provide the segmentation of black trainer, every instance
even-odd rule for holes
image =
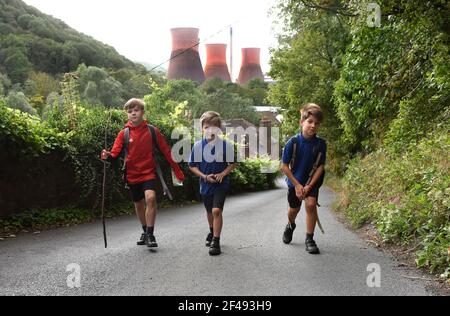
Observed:
[[[148,236],[147,243],[147,247],[152,248],[157,248],[158,246],[158,244],[157,244],[155,236],[151,235],[152,236]]]
[[[138,246],[143,246],[147,244],[146,239],[147,236],[144,232],[141,236],[140,240],[137,243]]]
[[[306,251],[311,254],[320,254],[320,251],[314,239],[307,239],[305,243],[306,245]]]
[[[296,224],[294,222],[293,224],[289,224],[287,225],[283,235],[283,241],[285,244],[289,244],[291,243],[293,238],[293,234],[296,228]]]
[[[211,247],[211,246],[213,239],[213,234],[211,233],[210,232],[207,236],[205,245],[207,246],[205,247]]]
[[[212,256],[217,256],[221,254],[221,250],[220,243],[217,241],[213,240],[213,241],[210,248],[209,253]]]

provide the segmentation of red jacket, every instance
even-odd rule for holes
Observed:
[[[132,185],[142,183],[157,178],[156,167],[153,155],[153,141],[148,127],[148,122],[144,121],[141,125],[135,126],[129,121],[124,127],[130,129],[130,138],[128,148],[128,154],[126,163],[127,173],[127,182]],[[159,149],[171,166],[177,177],[181,181],[183,181],[185,177],[178,164],[175,163],[171,155],[171,149],[159,129],[155,128]],[[124,130],[123,130],[118,134],[111,152],[111,157],[114,159],[118,158],[123,148]]]

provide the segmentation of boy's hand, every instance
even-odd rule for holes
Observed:
[[[309,194],[311,191],[313,187],[310,185],[308,185],[304,187],[304,192],[303,190],[304,194],[305,199]]]
[[[217,182],[214,175],[210,174],[211,175],[207,175],[206,178],[206,182],[213,183],[217,183]]]
[[[296,195],[300,200],[303,200],[304,196],[304,187],[300,184],[295,187]]]
[[[215,178],[217,182],[222,183],[224,178],[227,176],[223,171],[222,173],[218,174],[215,175]]]
[[[112,153],[104,149],[101,153],[101,160],[107,160],[108,158],[111,154]]]

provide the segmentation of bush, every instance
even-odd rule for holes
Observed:
[[[450,137],[447,124],[446,128],[430,133],[421,141],[406,148],[402,154],[391,152],[385,149],[381,149],[363,158],[357,158],[351,164],[344,179],[345,202],[341,204],[351,222],[356,226],[361,226],[370,222],[376,225],[384,241],[403,245],[412,244],[418,249],[417,255],[417,263],[419,267],[427,267],[432,272],[443,272],[449,269],[450,262],[448,251],[450,244],[450,166],[448,160],[448,153],[450,149]]]

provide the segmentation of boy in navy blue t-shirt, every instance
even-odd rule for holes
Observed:
[[[305,200],[306,218],[306,250],[311,254],[319,254],[320,252],[314,239],[314,232],[318,218],[317,205],[319,189],[323,181],[325,171],[324,167],[326,160],[326,145],[325,141],[317,136],[318,131],[323,119],[323,113],[319,105],[313,104],[306,104],[301,111],[301,119],[300,124],[302,128],[302,132],[289,140],[284,149],[282,160],[282,170],[287,177],[286,181],[289,188],[288,195],[289,208],[288,213],[288,218],[289,222],[285,230],[283,237],[283,241],[286,245],[291,243],[296,226],[295,221],[297,216],[300,211],[303,199]],[[312,175],[312,169],[317,168]],[[292,152],[296,146],[296,153]]]
[[[230,188],[230,179],[229,174],[236,168],[234,150],[234,146],[217,136],[221,134],[220,128],[221,126],[221,119],[219,114],[215,112],[206,112],[200,117],[204,138],[194,145],[189,162],[189,168],[196,176],[200,177],[200,191],[207,213],[207,217],[210,229],[209,233],[206,240],[206,246],[210,247],[209,254],[213,256],[221,255],[220,240],[223,224],[223,219],[222,215],[227,194]]]

